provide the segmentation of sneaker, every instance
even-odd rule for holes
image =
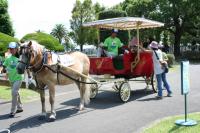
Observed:
[[[167,97],[172,97],[172,93],[169,93],[168,92]]]
[[[163,98],[162,96],[156,96],[156,99],[159,100]]]
[[[12,112],[9,114],[9,118],[13,118],[15,115],[16,114]]]
[[[23,109],[19,109],[15,112],[18,113],[24,112],[23,111]]]

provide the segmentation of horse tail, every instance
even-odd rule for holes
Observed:
[[[90,88],[90,84],[85,84],[85,91],[83,96],[85,104],[89,104],[90,102],[90,91],[91,93]],[[86,81],[87,83],[91,82],[87,77]]]

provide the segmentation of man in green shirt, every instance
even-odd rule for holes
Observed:
[[[111,34],[112,35],[107,38],[106,39],[104,42],[105,43],[101,46],[100,47],[98,50],[97,55],[99,57],[102,55],[103,51],[105,52],[106,56],[110,57],[114,57],[118,55],[118,48],[121,48],[122,46],[122,44],[119,38],[117,36],[116,38],[118,31],[119,30],[113,29]]]
[[[17,73],[17,69],[16,68],[18,61],[18,57],[16,57],[17,53],[18,45],[16,42],[10,42],[8,47],[10,51],[11,55],[6,58],[3,64],[3,65],[6,70],[6,79],[8,78],[10,82],[12,91],[12,99],[11,112],[9,116],[10,117],[14,117],[16,113],[19,113],[23,111],[21,102],[19,92],[19,90],[21,86],[23,78],[23,75]]]

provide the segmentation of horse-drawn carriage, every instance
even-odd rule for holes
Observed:
[[[114,83],[116,92],[119,92],[121,100],[125,102],[129,100],[131,91],[130,86],[128,82],[132,78],[139,77],[143,77],[148,85],[149,80],[155,92],[156,90],[154,86],[153,73],[153,65],[151,55],[151,53],[143,52],[139,52],[139,44],[136,53],[131,53],[122,55],[115,58],[105,57],[102,58],[92,57],[89,59],[87,55],[80,52],[74,52],[66,54],[60,55],[56,54],[52,54],[51,51],[45,49],[45,47],[34,41],[29,41],[21,44],[20,47],[20,58],[19,62],[17,66],[17,70],[19,74],[23,74],[26,69],[29,69],[33,74],[33,76],[36,82],[36,90],[40,92],[41,103],[42,105],[42,110],[41,117],[45,118],[47,114],[45,104],[45,86],[47,86],[49,90],[49,96],[51,107],[49,118],[53,122],[56,118],[56,112],[54,107],[55,93],[55,85],[65,85],[70,84],[75,82],[79,89],[80,95],[80,99],[79,110],[83,110],[85,104],[89,103],[90,99],[95,97],[97,93],[100,86],[104,84],[110,83]],[[83,26],[95,27],[100,28],[106,28],[110,29],[115,28],[123,30],[137,29],[137,37],[139,40],[139,29],[143,28],[156,27],[164,26],[162,25],[164,24],[157,22],[140,18],[124,17],[126,18],[118,18],[103,20],[96,21],[87,23]],[[96,80],[93,78],[89,77],[89,70],[91,75],[92,74],[98,75],[109,74],[115,77],[106,79],[104,78]],[[73,63],[69,65],[69,57],[73,59]],[[90,89],[88,84],[92,84],[91,85]],[[64,66],[66,62],[68,65]],[[54,57],[56,62],[54,62]]]
[[[134,77],[135,78],[141,77],[145,80],[141,80],[147,84],[147,87],[150,83],[152,85],[152,89],[156,92],[155,82],[153,68],[152,54],[148,52],[142,51],[139,50],[139,41],[138,44],[137,51],[136,53],[132,53],[130,52],[113,58],[111,57],[90,57],[90,74],[97,75],[101,75],[108,74],[112,76],[111,78],[109,77],[105,78],[98,78],[96,82],[98,84],[95,84],[91,85],[91,98],[95,98],[101,85],[113,82],[115,91],[119,92],[120,99],[124,102],[128,101],[130,97],[131,89],[128,81],[132,81]],[[142,18],[126,17],[120,17],[122,18],[117,18],[101,20],[90,22],[84,24],[85,27],[91,27],[109,29],[113,29],[115,28],[121,30],[127,30],[136,29],[137,31],[137,37],[139,40],[139,29],[148,28],[160,27],[164,25],[163,23],[158,22]],[[139,80],[135,80],[133,81],[137,81]]]

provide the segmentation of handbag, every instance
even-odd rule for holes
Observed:
[[[169,71],[168,63],[166,61],[162,61],[161,64],[163,70],[164,68],[164,73],[168,73]],[[156,52],[154,51],[156,50],[153,50],[155,54],[158,61],[159,61],[160,63],[159,58]]]

